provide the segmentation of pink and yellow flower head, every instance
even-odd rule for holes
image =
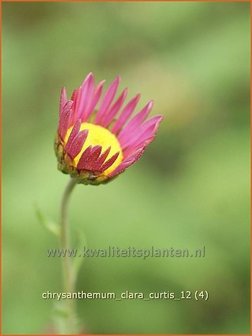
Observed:
[[[89,184],[96,184],[105,183],[115,177],[138,160],[142,155],[146,147],[154,138],[159,125],[163,116],[155,116],[147,120],[146,119],[152,108],[154,102],[150,101],[144,106],[142,110],[132,117],[134,111],[140,98],[139,94],[134,97],[125,104],[128,89],[124,89],[117,99],[115,99],[120,80],[118,76],[108,88],[103,97],[101,98],[104,81],[95,86],[93,73],[90,73],[85,79],[80,87],[74,91],[70,100],[67,97],[65,88],[62,89],[60,99],[59,124],[55,145],[55,149],[58,160],[58,167],[61,171],[70,175],[78,179],[80,183]]]

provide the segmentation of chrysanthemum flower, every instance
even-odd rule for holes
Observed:
[[[131,118],[140,98],[139,94],[134,97],[126,104],[127,89],[123,90],[117,99],[114,101],[120,80],[118,76],[108,88],[103,97],[101,97],[104,81],[95,86],[93,73],[90,73],[85,79],[80,87],[74,91],[70,100],[67,97],[65,88],[62,89],[60,99],[59,124],[55,145],[55,149],[58,160],[58,169],[78,179],[80,183],[89,184],[98,184],[107,182],[121,173],[127,168],[137,161],[142,155],[146,147],[154,138],[160,122],[163,116],[155,116],[146,121],[146,119],[152,108],[153,102],[151,101],[139,112]]]

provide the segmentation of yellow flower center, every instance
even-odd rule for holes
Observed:
[[[81,124],[80,130],[89,130],[88,135],[86,140],[80,152],[74,159],[74,164],[76,168],[77,166],[82,154],[86,148],[90,146],[94,146],[98,145],[102,147],[102,154],[108,147],[112,147],[110,151],[105,162],[118,152],[120,152],[116,160],[108,169],[103,172],[104,175],[107,175],[116,169],[122,161],[123,157],[122,150],[120,144],[115,135],[105,128],[99,125],[95,125],[90,123],[85,122]],[[69,137],[73,127],[70,127],[67,132],[65,139],[66,144]]]

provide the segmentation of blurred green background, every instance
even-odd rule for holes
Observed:
[[[166,115],[156,139],[140,161],[112,183],[104,186],[79,186],[72,195],[70,212],[71,228],[85,230],[89,247],[105,248],[109,245],[123,247],[134,246],[138,248],[159,247],[194,248],[206,247],[206,257],[202,259],[157,258],[153,259],[87,259],[81,269],[77,290],[92,291],[172,291],[204,289],[209,291],[210,298],[207,302],[185,301],[181,302],[128,300],[119,302],[111,301],[78,301],[78,311],[88,333],[249,333],[249,52],[249,3],[154,3],[3,3],[3,333],[45,333],[49,328],[53,302],[40,299],[42,291],[61,291],[61,271],[59,259],[47,258],[47,248],[57,247],[57,241],[37,221],[33,205],[38,205],[47,216],[57,220],[60,197],[69,178],[57,171],[53,145],[58,118],[58,103],[60,88],[66,85],[69,95],[89,71],[94,71],[97,81],[105,78],[109,83],[118,73],[122,78],[121,90],[128,85],[130,97],[139,92],[143,93],[139,108],[151,98],[156,102],[153,113]]]

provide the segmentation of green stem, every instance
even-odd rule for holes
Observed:
[[[60,215],[60,247],[63,251],[67,251],[71,247],[70,240],[70,232],[67,219],[68,215],[68,208],[70,196],[73,190],[77,183],[77,179],[71,178],[66,187],[62,197]],[[78,326],[74,300],[70,299],[67,299],[63,310],[64,312],[64,320],[63,327],[61,324],[61,332],[71,334],[78,333]],[[75,292],[75,278],[73,266],[71,258],[66,255],[66,257],[62,258],[63,274],[63,283],[65,293],[70,293]]]
[[[69,199],[72,192],[77,182],[75,179],[71,178],[68,184],[67,185],[63,195],[61,204],[60,221],[60,244],[61,248],[65,251],[69,249],[70,249],[70,234],[67,220]],[[62,258],[63,262],[63,268],[64,286],[64,290],[67,292],[72,292],[74,289],[74,279],[72,271],[72,266],[71,259],[67,257],[66,258]]]

